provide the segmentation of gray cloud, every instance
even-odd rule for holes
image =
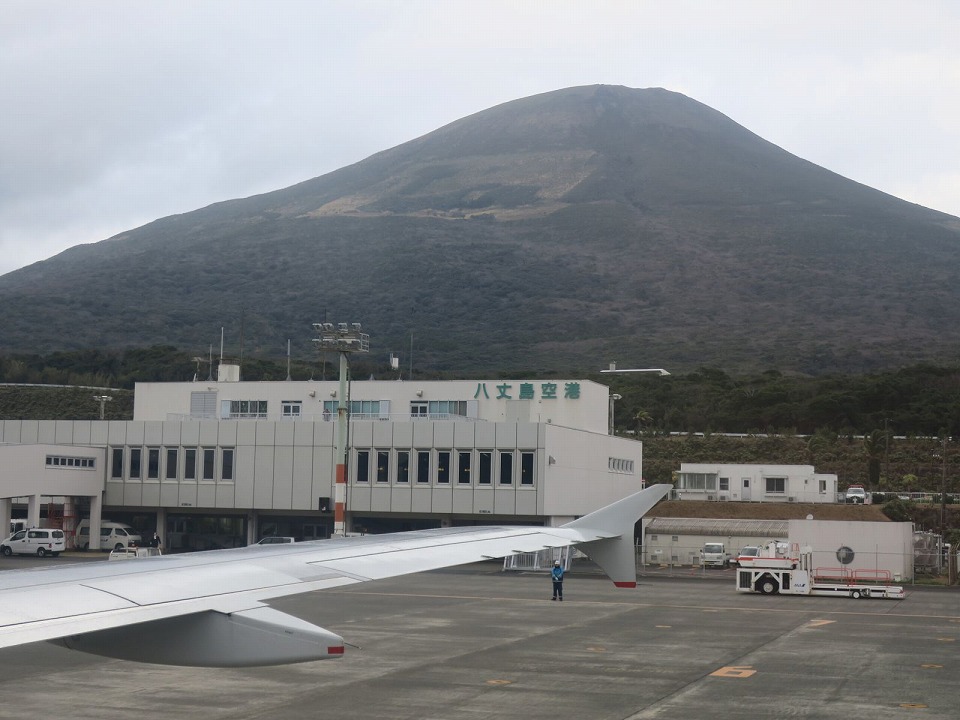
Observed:
[[[877,0],[793,3],[749,2],[513,2],[509,0],[427,2],[191,1],[8,1],[0,5],[0,157],[0,273],[40,260],[76,244],[94,242],[158,217],[278,188],[328,172],[495,104],[531,94],[575,85],[601,83],[673,89],[706,103],[783,148],[848,177],[915,202],[960,216],[960,46],[955,39],[960,6],[951,0],[911,3]]]

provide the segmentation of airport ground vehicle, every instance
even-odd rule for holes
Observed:
[[[771,542],[762,547],[759,557],[738,557],[739,565],[737,572],[736,589],[740,592],[758,592],[764,594],[781,594],[835,596],[858,598],[877,598],[904,599],[903,587],[883,584],[889,578],[881,571],[870,575],[868,583],[867,576],[854,573],[847,575],[832,575],[828,577],[818,577],[818,573],[812,566],[812,552],[808,549],[800,549],[794,544],[786,551],[777,548],[777,543]]]
[[[739,566],[741,558],[753,558],[759,556],[760,552],[760,546],[744,546],[739,552],[736,558],[731,561]]]
[[[717,567],[726,568],[730,566],[731,555],[727,552],[724,543],[705,543],[701,551],[701,562],[704,567]]]
[[[40,557],[52,556],[57,557],[65,548],[65,534],[61,529],[33,528],[18,531],[0,543],[0,553],[8,557],[14,554],[27,555],[36,555]]]
[[[142,544],[142,538],[138,532],[130,526],[126,524],[103,520],[100,527],[100,551],[108,551]],[[80,521],[77,531],[76,541],[77,549],[88,550],[90,545],[89,528],[89,520],[85,519]]]

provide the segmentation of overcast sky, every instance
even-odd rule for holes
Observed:
[[[166,215],[187,212],[218,201],[265,192],[323,174],[429,132],[452,121],[503,102],[564,87],[599,83],[676,90],[719,110],[757,134],[795,154],[855,180],[928,207],[960,216],[960,2],[956,0],[718,0],[686,1],[440,0],[433,1],[231,0],[1,0],[0,13],[0,274],[49,257],[73,245],[95,242]]]

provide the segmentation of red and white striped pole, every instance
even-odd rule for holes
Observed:
[[[347,530],[346,525],[347,439],[348,420],[347,393],[347,384],[348,366],[346,352],[339,352],[339,383],[337,417],[337,426],[336,469],[334,492],[334,536],[345,536]]]
[[[347,360],[347,352],[369,352],[369,335],[363,333],[359,323],[337,323],[324,322],[312,324],[320,335],[313,341],[322,352],[333,350],[339,354],[339,394],[337,410],[336,471],[334,487],[334,535],[343,536],[349,531],[347,519],[347,466],[349,414],[347,389],[349,366]]]

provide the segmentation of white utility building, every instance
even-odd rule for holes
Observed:
[[[684,500],[771,502],[835,503],[837,499],[837,475],[816,473],[813,466],[807,465],[694,463],[681,463],[681,469],[673,474],[674,498]]]

